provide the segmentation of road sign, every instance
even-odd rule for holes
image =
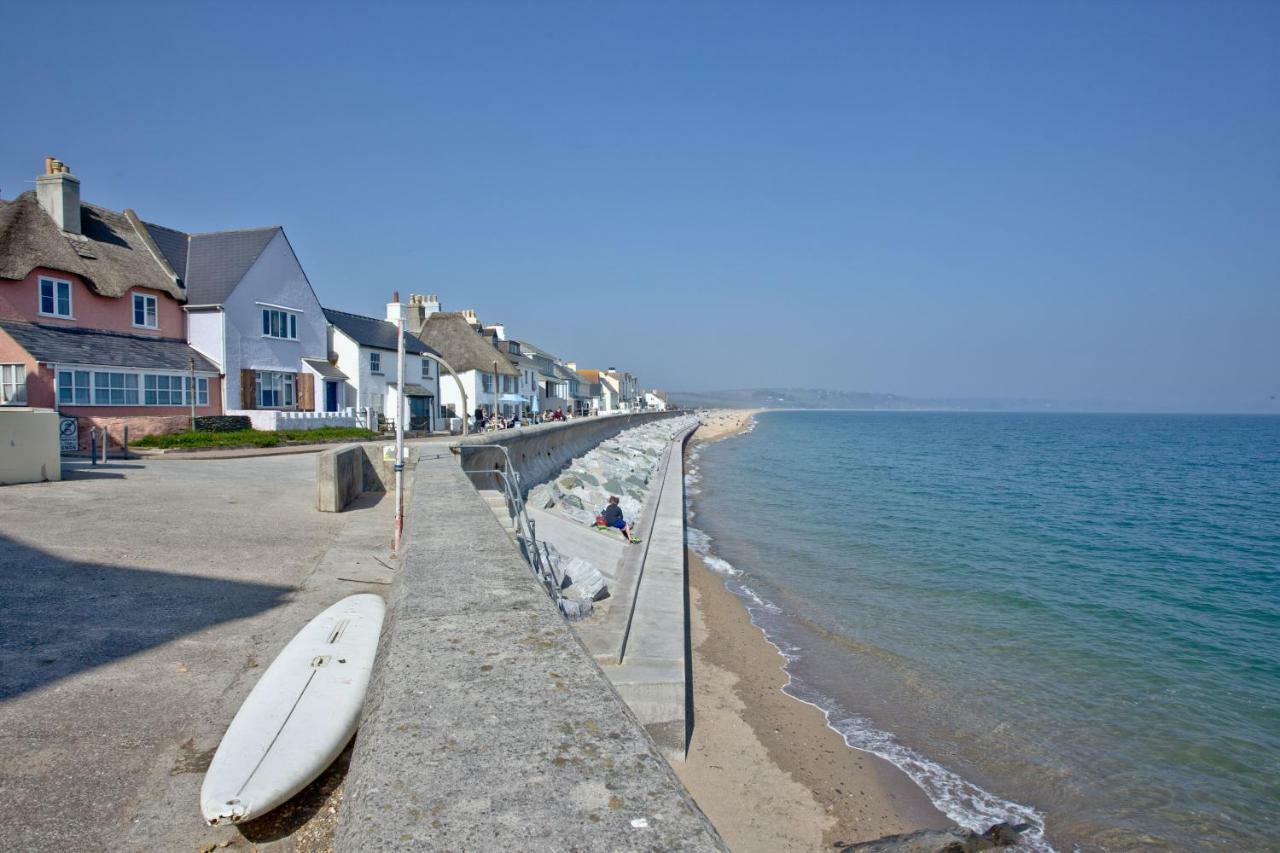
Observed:
[[[74,416],[61,416],[59,422],[60,452],[75,452],[79,450],[79,437],[78,418]]]

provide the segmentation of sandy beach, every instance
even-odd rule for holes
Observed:
[[[827,725],[822,712],[781,692],[787,681],[783,658],[752,623],[743,604],[693,551],[688,552],[694,715],[693,732],[686,761],[675,771],[734,852],[831,849],[892,834],[950,825],[906,774],[874,755],[851,748]],[[704,442],[730,437],[748,426],[755,410],[720,410],[705,415],[694,441]]]

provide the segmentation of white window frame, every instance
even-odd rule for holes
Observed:
[[[41,276],[38,285],[38,315],[63,319],[74,319],[73,290],[71,281]],[[44,291],[46,283],[51,289],[51,295],[54,311],[48,312],[44,310],[44,302],[45,296]],[[65,285],[66,295],[66,314],[59,311],[61,301],[59,291]]]
[[[127,407],[133,408],[190,406],[191,376],[182,374],[164,373],[73,365],[59,367],[56,373],[55,397],[59,406]],[[158,376],[166,377],[170,386],[170,402],[160,403],[158,392],[155,398],[158,402],[147,402],[148,385],[158,390]],[[209,406],[209,376],[196,376],[196,406]],[[119,391],[124,402],[111,401],[113,391]],[[98,402],[99,390],[107,394],[108,402]],[[137,393],[136,402],[128,402],[129,392]],[[105,385],[99,380],[99,373],[110,377]],[[123,377],[118,385],[113,381],[116,376]],[[173,402],[174,394],[181,402]]]
[[[369,365],[371,374],[380,375],[383,373],[381,367],[381,353],[376,351],[371,351],[369,354]]]
[[[139,374],[130,372],[109,369],[92,371],[93,395],[94,406],[141,406],[141,382]],[[99,398],[106,395],[106,402]],[[132,394],[133,400],[129,399]]]
[[[260,371],[255,372],[255,402],[260,409],[292,410],[296,408],[297,400],[297,387],[296,374],[292,372],[272,371]],[[271,405],[267,405],[264,393],[272,393],[275,402]]]
[[[297,313],[281,308],[263,305],[261,309],[262,315],[262,337],[283,340],[297,340]],[[276,334],[277,329],[280,333]]]
[[[191,379],[190,375],[160,373],[148,373],[143,376],[143,406],[191,406]],[[208,406],[208,377],[197,376],[195,381],[196,391],[195,404],[199,407]],[[161,403],[162,395],[165,401]]]
[[[421,378],[424,380],[431,380],[431,361],[424,357],[421,360]]]
[[[6,363],[0,365],[0,405],[6,405],[21,406],[26,405],[26,380],[25,365],[20,363]]]
[[[158,329],[158,298],[153,295],[134,292],[132,302],[132,319],[134,327],[146,329]],[[141,324],[137,322],[140,301],[142,306],[142,315],[144,320]],[[151,322],[147,323],[148,318]]]

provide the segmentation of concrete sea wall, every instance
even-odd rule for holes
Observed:
[[[680,784],[645,731],[531,573],[512,540],[453,458],[424,459],[419,464],[405,520],[410,539],[401,573],[391,591],[387,618],[340,813],[336,847],[338,851],[515,849],[524,850],[724,850],[722,841]],[[549,477],[571,457],[626,426],[635,416],[591,419],[499,434],[532,485],[543,469]]]
[[[554,423],[465,437],[458,442],[464,470],[491,470],[503,463],[502,451],[477,445],[502,445],[510,454],[513,465],[520,475],[521,486],[525,490],[553,478],[574,459],[605,440],[628,428],[659,419],[675,417],[683,413],[676,411],[655,411],[595,417],[583,417],[561,423]],[[480,488],[493,488],[492,476],[472,475],[474,484]]]

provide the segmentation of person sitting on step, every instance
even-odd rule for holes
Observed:
[[[601,514],[607,527],[619,529],[624,538],[630,543],[636,543],[641,540],[633,536],[632,525],[625,521],[620,505],[620,499],[616,496],[611,496],[607,505]]]

